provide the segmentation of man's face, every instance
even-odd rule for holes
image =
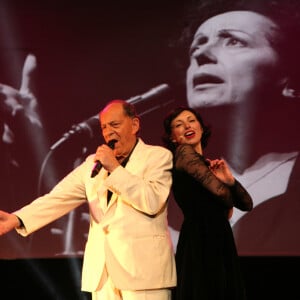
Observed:
[[[234,11],[218,15],[211,18],[204,22],[198,29],[195,34],[190,51],[190,63],[187,73],[187,97],[189,106],[193,108],[208,106],[214,106],[226,104],[237,103],[244,101],[257,99],[271,84],[274,88],[280,81],[278,70],[279,60],[278,55],[270,43],[271,38],[276,38],[276,25],[269,19],[259,14],[248,11]]]
[[[131,118],[124,113],[123,107],[121,103],[112,103],[107,106],[100,114],[100,120],[102,133],[106,143],[113,139],[117,140],[114,148],[116,157],[125,157],[129,154],[133,147],[135,143],[136,139],[136,135],[139,129],[139,122],[138,118]]]

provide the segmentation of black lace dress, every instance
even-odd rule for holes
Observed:
[[[177,287],[173,291],[172,300],[228,300],[242,300],[246,299],[242,276],[239,264],[239,260],[231,227],[228,218],[228,212],[234,206],[245,211],[252,209],[252,198],[237,180],[234,185],[229,187],[217,179],[209,169],[205,161],[204,157],[195,152],[190,145],[182,145],[177,148],[174,158],[173,191],[175,199],[182,211],[184,216],[176,252],[176,261],[178,281]]]

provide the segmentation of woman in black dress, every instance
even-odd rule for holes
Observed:
[[[232,175],[225,161],[221,159],[211,160],[204,157],[203,152],[210,134],[210,129],[203,122],[199,113],[188,107],[178,107],[168,114],[164,121],[165,133],[163,139],[164,143],[174,154],[173,185],[173,192],[174,198],[181,209],[184,216],[176,251],[176,257],[178,284],[173,294],[173,300],[223,300],[227,299],[243,300],[246,296],[239,264],[239,260],[229,219],[234,206],[244,211],[251,211],[253,204],[251,197],[243,187]]]

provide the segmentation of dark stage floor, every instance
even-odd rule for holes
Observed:
[[[91,300],[90,295],[80,291],[80,282],[82,258],[56,258],[54,259],[0,260],[1,291],[1,295],[5,295],[9,300],[30,299],[55,300]],[[300,299],[299,279],[300,269],[300,257],[241,257],[241,263],[247,290],[248,300],[258,300],[262,299],[267,300],[273,299],[292,300],[296,300]]]

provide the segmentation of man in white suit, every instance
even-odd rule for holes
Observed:
[[[168,150],[162,147],[145,144],[138,136],[140,125],[140,121],[132,105],[122,100],[113,100],[100,112],[99,116],[102,133],[106,144],[99,146],[95,154],[88,157],[80,166],[75,169],[56,185],[50,193],[38,198],[28,205],[11,214],[0,210],[0,235],[4,234],[15,228],[21,235],[26,236],[69,212],[84,203],[88,203],[90,212],[90,227],[84,255],[82,277],[82,290],[91,292],[93,300],[170,300],[170,288],[176,285],[176,275],[174,258],[167,220],[167,200],[169,195],[171,184],[172,154]],[[90,171],[95,169],[95,161],[101,166],[99,173],[93,177]]]

